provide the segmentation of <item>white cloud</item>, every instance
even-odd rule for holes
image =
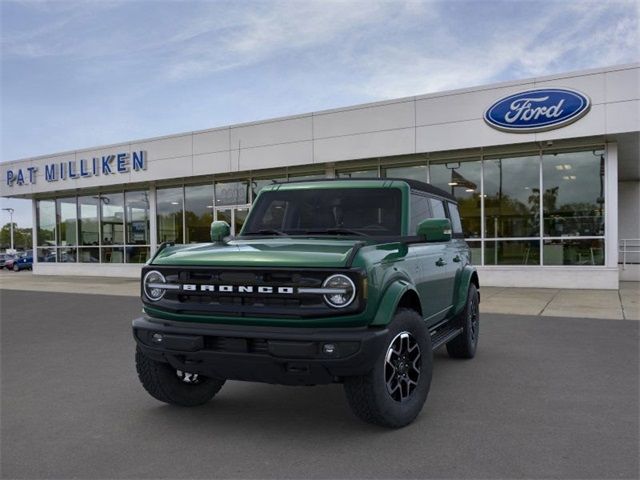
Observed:
[[[363,84],[351,87],[365,92],[372,99],[403,97],[490,83],[504,76],[506,69],[511,71],[511,79],[539,76],[571,70],[639,61],[640,35],[638,31],[638,18],[625,2],[605,6],[582,2],[578,2],[567,10],[565,3],[553,3],[549,9],[541,9],[537,17],[508,21],[497,19],[495,24],[485,26],[489,32],[499,29],[499,33],[488,35],[480,42],[474,43],[453,36],[442,26],[443,18],[433,20],[434,37],[438,43],[438,50],[410,48],[406,45],[378,45],[361,57],[352,59],[362,71],[366,80]],[[620,15],[613,23],[606,16],[616,12]]]
[[[167,74],[171,79],[179,79],[212,71],[218,71],[250,65],[293,51],[299,51],[322,45],[329,45],[353,34],[357,34],[359,30],[384,19],[387,14],[396,9],[394,4],[386,2],[308,2],[283,1],[272,3],[260,3],[257,8],[232,11],[229,15],[236,20],[221,34],[211,37],[206,29],[202,29],[200,37],[194,42],[185,46],[173,59]]]

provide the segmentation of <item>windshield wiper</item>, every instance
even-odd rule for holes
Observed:
[[[355,235],[360,236],[369,237],[369,235],[359,231],[351,229],[338,227],[336,228],[330,228],[322,230],[309,230],[305,231],[305,234],[336,234],[341,235],[339,234]]]
[[[279,230],[275,229],[263,229],[252,232],[248,232],[243,235],[273,235],[284,236],[288,236],[288,234]]]

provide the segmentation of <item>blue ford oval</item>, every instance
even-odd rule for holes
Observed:
[[[484,115],[485,121],[492,127],[503,131],[527,133],[548,130],[561,127],[577,120],[587,113],[590,107],[590,100],[588,96],[575,90],[554,88],[552,89],[535,89],[522,92],[505,97],[497,101],[487,109]]]

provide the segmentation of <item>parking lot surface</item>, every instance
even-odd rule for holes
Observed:
[[[1,326],[1,478],[638,478],[639,416],[639,322],[483,314],[478,355],[473,361],[450,360],[442,350],[436,353],[432,388],[424,410],[413,425],[394,431],[363,424],[351,415],[340,386],[290,387],[228,382],[209,405],[191,409],[169,407],[154,400],[139,386],[134,367],[130,320],[141,312],[139,300],[131,297],[0,290]]]

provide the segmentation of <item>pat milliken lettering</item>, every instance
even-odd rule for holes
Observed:
[[[103,155],[99,157],[84,158],[44,164],[41,172],[37,166],[6,170],[5,182],[8,187],[36,184],[40,174],[44,174],[44,180],[48,182],[54,182],[100,176],[106,176],[144,171],[147,167],[147,155],[145,150]]]

